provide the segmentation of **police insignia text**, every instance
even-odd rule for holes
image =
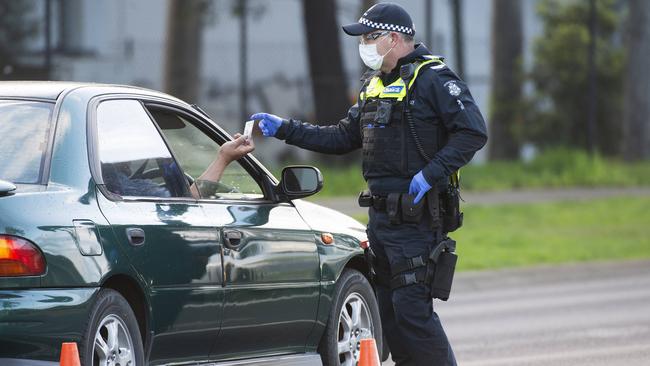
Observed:
[[[383,93],[386,94],[393,94],[400,93],[403,88],[403,86],[388,86],[384,88]]]

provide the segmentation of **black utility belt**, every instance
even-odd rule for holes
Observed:
[[[360,192],[358,199],[358,203],[360,207],[372,207],[378,211],[386,211],[386,203],[387,195],[373,195],[367,190]]]
[[[361,192],[358,198],[358,202],[361,207],[373,207],[376,211],[383,212],[387,212],[391,224],[412,223],[419,223],[422,219],[425,212],[428,212],[428,217],[430,221],[432,229],[437,229],[442,225],[442,232],[453,232],[462,226],[463,220],[463,214],[460,210],[460,199],[459,190],[450,186],[446,191],[440,194],[438,192],[437,186],[434,186],[418,204],[414,204],[415,195],[411,195],[404,193],[392,193],[385,195],[373,195],[367,190]]]
[[[372,207],[376,210],[382,212],[387,212],[391,224],[412,223],[420,223],[422,219],[427,204],[432,221],[432,225],[435,229],[439,224],[438,194],[436,189],[433,189],[427,193],[426,198],[421,200],[416,205],[414,202],[416,196],[405,193],[390,193],[386,195],[372,195],[369,190],[362,191],[359,195],[358,202],[361,207]]]

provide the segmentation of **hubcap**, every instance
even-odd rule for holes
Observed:
[[[372,321],[368,306],[362,297],[357,293],[350,293],[346,299],[339,315],[338,338],[338,349],[340,366],[353,366],[358,363],[361,339],[372,338],[374,333]]]
[[[92,366],[135,366],[135,361],[133,353],[133,343],[129,332],[123,320],[118,316],[114,314],[110,314],[101,321],[94,338],[93,357]]]

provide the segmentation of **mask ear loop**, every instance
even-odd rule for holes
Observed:
[[[389,54],[396,46],[398,44],[396,44],[390,48],[384,55],[381,55],[382,58]],[[389,35],[393,34],[391,33],[387,34]]]

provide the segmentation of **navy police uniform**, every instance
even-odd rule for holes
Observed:
[[[465,83],[437,57],[432,55],[423,44],[418,44],[411,53],[400,59],[397,66],[389,73],[374,72],[364,78],[358,102],[348,110],[347,116],[336,125],[318,126],[295,120],[284,120],[275,136],[292,145],[323,153],[342,154],[363,148],[363,175],[373,196],[383,196],[393,193],[408,193],[410,181],[420,170],[429,184],[445,189],[451,175],[470,161],[476,152],[485,145],[487,138],[485,122]],[[437,314],[433,310],[431,294],[428,286],[421,282],[395,288],[388,285],[397,265],[410,258],[427,255],[446,235],[440,228],[434,229],[426,218],[416,223],[392,223],[385,209],[369,207],[368,238],[377,259],[375,270],[380,280],[375,282],[383,329],[393,358],[397,366],[414,365],[456,365],[455,358]],[[364,29],[355,31],[366,33],[375,29],[395,30],[399,25],[414,32],[410,18],[390,21],[391,6],[376,8],[379,4],[367,11],[355,26],[363,25]],[[410,109],[417,139],[430,159],[425,159],[417,148],[415,139],[404,117],[404,108]],[[399,77],[400,66],[413,63],[416,74],[408,85]],[[391,105],[388,110],[389,117],[382,122],[377,117],[382,103]],[[344,28],[349,35],[354,32]],[[410,98],[403,98],[407,92]]]

